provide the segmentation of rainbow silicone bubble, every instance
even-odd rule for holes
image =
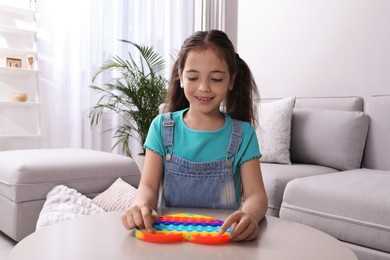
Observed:
[[[229,233],[231,232],[231,227],[223,234],[219,234],[219,230],[223,223],[223,221],[211,217],[188,213],[182,213],[178,214],[160,216],[152,226],[153,230],[152,233],[148,233],[145,229],[139,228],[135,229],[135,236],[139,239],[150,242],[159,243],[169,243],[185,241],[201,244],[222,244],[230,241]]]

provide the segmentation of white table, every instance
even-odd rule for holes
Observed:
[[[142,241],[134,237],[133,231],[126,231],[120,222],[121,212],[110,212],[82,217],[45,227],[23,239],[10,251],[9,260],[37,259],[43,260],[80,259],[86,260],[111,259],[119,260],[124,259],[203,259],[225,259],[297,260],[332,260],[336,259],[351,260],[357,260],[356,256],[343,243],[324,233],[310,227],[273,217],[266,217],[260,224],[260,234],[257,240],[249,242],[235,242],[219,245],[201,245],[188,242],[182,242],[170,244],[159,244]],[[210,216],[224,220],[231,211],[199,209],[178,209],[168,208],[159,213],[163,215],[177,213],[195,213]]]

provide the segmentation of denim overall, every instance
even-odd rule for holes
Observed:
[[[233,125],[229,144],[225,159],[206,163],[198,162],[192,162],[172,154],[174,127],[174,122],[171,117],[170,112],[164,115],[163,127],[164,145],[166,151],[162,193],[162,204],[168,207],[210,208],[231,209],[237,209],[236,195],[233,178],[233,161],[238,151],[241,140],[241,122],[236,120],[232,119]]]

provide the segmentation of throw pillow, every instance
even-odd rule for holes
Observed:
[[[260,150],[262,155],[261,162],[285,164],[291,164],[289,151],[290,147],[291,133],[291,124],[293,108],[295,103],[295,97],[289,97],[278,100],[269,102],[261,103],[259,107],[259,128],[256,132],[259,142]]]
[[[360,168],[368,130],[369,120],[368,115],[362,112],[354,111],[342,111],[319,109],[305,109],[294,109],[292,128],[291,156],[293,161],[297,163],[316,164],[329,167],[340,170],[348,170]]]
[[[36,227],[37,230],[43,227],[80,216],[94,214],[104,212],[102,208],[94,204],[91,199],[82,194],[75,190],[63,185],[57,185],[47,194],[45,202],[41,211],[39,215]]]
[[[132,186],[124,181],[119,177],[107,190],[98,195],[92,199],[93,202],[104,209],[104,210],[109,211],[122,210],[128,208],[131,204],[135,196],[137,189]]]

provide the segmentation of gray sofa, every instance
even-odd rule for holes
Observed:
[[[292,117],[290,152],[292,164],[261,163],[261,167],[269,201],[269,206],[267,214],[290,220],[314,227],[327,233],[342,241],[351,248],[360,260],[385,259],[390,259],[390,96],[374,96],[364,100],[360,97],[322,98],[297,98]]]

